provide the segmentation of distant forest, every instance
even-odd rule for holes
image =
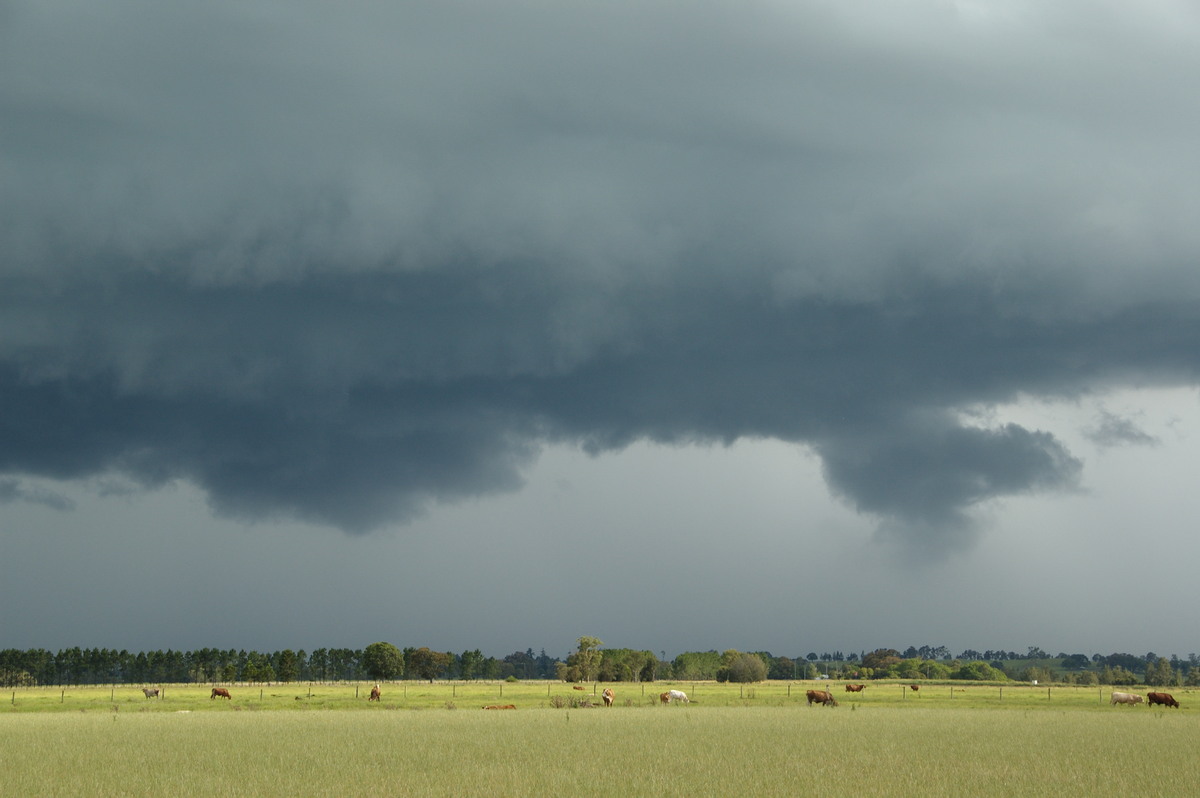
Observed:
[[[967,649],[955,655],[944,646],[911,646],[903,651],[887,648],[848,654],[839,651],[791,657],[762,652],[718,651],[684,652],[669,661],[648,650],[604,648],[597,638],[580,637],[579,648],[562,659],[529,649],[498,658],[483,655],[478,649],[455,653],[374,643],[360,650],[343,648],[265,652],[207,648],[190,651],[159,650],[144,652],[96,648],[0,650],[0,687],[103,684],[325,682],[396,679],[619,681],[632,682],[661,680],[754,682],[766,679],[909,679],[1004,681],[1008,680],[1092,684],[1200,685],[1200,657],[1193,653],[1184,658],[1154,654],[1050,654],[1035,646],[1024,652]]]

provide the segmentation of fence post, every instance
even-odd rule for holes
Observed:
[[[1047,699],[1050,700],[1051,696],[1051,688],[1047,686]]]

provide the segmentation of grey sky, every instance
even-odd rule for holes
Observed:
[[[1119,648],[1195,646],[1186,640],[1079,635],[1079,622],[996,612],[1090,594],[1099,610],[1115,564],[1035,579],[1015,563],[984,600],[968,601],[1012,540],[1070,559],[1075,524],[1098,506],[1141,507],[1135,526],[1161,526],[1164,549],[1193,546],[1187,529],[1175,529],[1186,495],[1151,506],[1099,476],[1150,455],[1150,474],[1187,462],[1200,351],[1199,108],[1200,18],[1187,4],[916,2],[893,3],[436,3],[105,3],[0,3],[0,536],[34,566],[3,565],[0,599],[52,589],[65,600],[27,603],[7,645],[362,645],[377,638],[433,647],[565,647],[580,633],[639,648],[845,648],[916,644]],[[917,620],[845,623],[839,607],[896,605],[900,596],[921,609]],[[64,542],[82,536],[95,556],[63,564]],[[82,575],[97,560],[119,588]],[[1035,505],[1038,534],[1012,528]],[[299,606],[306,622],[288,634],[284,614]],[[130,620],[138,611],[161,614],[150,630]],[[90,618],[81,627],[64,607],[85,604]],[[1093,532],[1117,545],[1130,527]]]

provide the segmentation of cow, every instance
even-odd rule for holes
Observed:
[[[226,688],[220,688],[214,687],[209,700],[221,697],[231,700],[231,696],[229,692]]]
[[[1177,700],[1175,700],[1171,694],[1159,692],[1149,692],[1146,697],[1150,706],[1159,705],[1169,706],[1176,709],[1180,706]]]
[[[1127,704],[1131,705],[1143,703],[1143,698],[1141,695],[1114,691],[1111,696],[1110,705],[1123,704]]]
[[[583,691],[585,688],[579,685],[575,685],[571,688],[574,690]]]
[[[862,684],[845,684],[845,692],[860,693],[866,686]]]
[[[141,688],[146,698],[151,698],[160,697],[160,688]]]
[[[688,696],[683,691],[675,690],[670,690],[661,694],[660,695],[660,701],[665,704],[668,703],[690,703]]]
[[[486,705],[481,708],[487,710],[514,710],[516,709],[515,705],[509,704],[505,705]]]
[[[377,685],[372,688],[369,696],[368,701],[374,701],[378,702],[381,701],[381,691],[378,685]]]
[[[920,687],[920,685],[914,684],[910,684],[909,686],[912,691],[919,691]]]
[[[615,696],[614,691],[610,688],[605,688],[602,692],[602,696],[604,704],[607,708],[613,706]]]
[[[836,706],[838,705],[831,692],[823,690],[807,690],[806,695],[809,707],[814,703],[820,703],[826,706]]]
[[[670,692],[662,692],[659,697],[661,703],[666,704],[670,701]]]

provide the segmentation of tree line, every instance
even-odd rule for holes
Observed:
[[[910,646],[903,650],[881,648],[857,653],[829,652],[792,657],[738,650],[685,652],[670,660],[649,650],[604,647],[600,639],[582,635],[575,650],[562,659],[529,649],[498,658],[484,655],[477,649],[454,653],[375,642],[362,649],[332,648],[262,652],[252,650],[204,648],[193,651],[158,650],[143,652],[98,648],[0,650],[0,686],[179,683],[224,683],[321,682],[410,679],[614,681],[632,682],[661,680],[754,682],[766,679],[954,679],[988,681],[1009,680],[1113,685],[1200,686],[1200,658],[1194,652],[1184,659],[1153,654],[1050,654],[1038,647],[1030,647],[1023,655],[1013,651],[966,649],[955,656],[944,646]]]

